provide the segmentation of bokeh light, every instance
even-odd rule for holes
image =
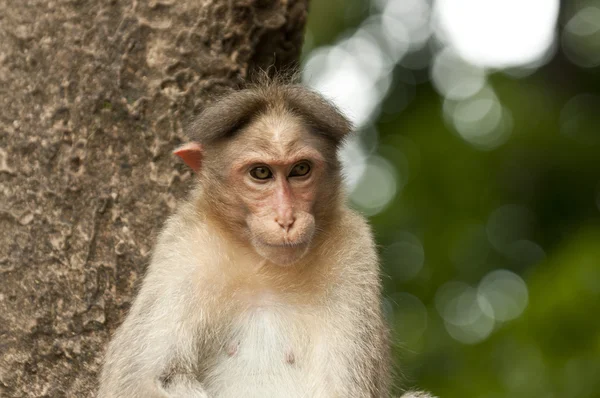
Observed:
[[[350,194],[350,198],[353,203],[367,215],[374,215],[382,211],[396,195],[399,185],[399,177],[396,170],[390,162],[383,158],[378,156],[371,156],[367,160],[360,179],[357,183],[354,189]]]
[[[508,259],[509,259],[516,265],[523,269],[540,263],[546,256],[544,249],[538,244],[529,240],[519,240],[511,243],[505,248],[504,253]]]
[[[469,344],[479,343],[490,336],[498,322],[504,322],[512,320],[521,315],[528,303],[528,289],[523,279],[513,272],[506,270],[496,270],[490,272],[482,279],[477,287],[473,287],[463,282],[455,281],[449,282],[440,287],[435,296],[435,302],[438,312],[443,319],[446,330],[451,337],[462,343]]]
[[[583,144],[596,144],[600,143],[600,134],[598,128],[600,124],[600,114],[597,109],[600,109],[600,95],[585,93],[574,96],[564,106],[560,114],[560,127],[563,134]]]
[[[409,48],[412,50],[417,50],[425,45],[431,34],[431,26],[429,22],[431,10],[428,1],[424,0],[406,0],[402,1],[392,0],[382,0],[377,2],[384,17],[383,22],[384,31],[392,33],[401,30],[405,31],[409,39]]]
[[[523,312],[528,302],[528,292],[526,284],[520,276],[508,270],[495,270],[486,275],[479,284],[478,289],[478,300],[485,300],[484,305],[480,306],[484,312],[487,310],[486,315],[491,318],[503,322],[515,319]]]
[[[460,100],[468,98],[479,92],[483,88],[486,81],[486,76],[484,71],[480,68],[468,63],[458,56],[452,48],[448,47],[438,53],[433,63],[432,70],[432,77],[434,85],[441,95],[451,100]]]
[[[363,175],[366,167],[366,163],[368,155],[360,141],[358,136],[355,136],[345,142],[339,153],[340,161],[341,161],[345,187],[348,192],[352,192],[355,188]]]
[[[449,43],[463,58],[476,65],[493,68],[499,68],[531,64],[540,60],[551,47],[554,39],[559,6],[559,0],[439,0],[435,4],[436,33],[441,40]]]
[[[413,295],[403,292],[398,292],[391,295],[388,300],[391,304],[393,310],[391,324],[393,325],[396,338],[404,344],[414,346],[424,334],[428,325],[428,312],[427,308],[420,299]]]
[[[396,241],[385,248],[382,253],[382,260],[385,265],[388,272],[398,280],[403,281],[407,281],[416,277],[423,267],[425,259],[424,249],[419,239],[414,235],[406,232],[396,235]]]
[[[461,343],[470,344],[478,343],[484,340],[492,333],[495,323],[493,308],[487,300],[486,296],[480,295],[476,289],[463,282],[448,282],[439,289],[435,297],[436,307],[440,315],[444,320],[444,324],[449,335]]]
[[[576,64],[582,67],[590,68],[600,65],[600,4],[597,5],[584,7],[574,14],[565,26],[563,33],[562,40],[563,49],[567,57]]]
[[[356,127],[361,127],[369,120],[377,106],[381,96],[377,86],[378,79],[377,70],[364,70],[367,66],[362,63],[358,53],[350,53],[346,49],[350,44],[346,41],[343,45],[321,49],[310,57],[305,65],[303,73],[305,82],[312,87],[337,104],[340,109],[348,115]],[[371,62],[369,66],[382,65],[382,62]]]
[[[466,99],[459,101],[454,101],[448,98],[444,104],[444,110],[447,121],[464,140],[475,147],[487,150],[493,149],[504,143],[509,137],[512,130],[512,117],[509,111],[502,106],[493,90],[486,86],[474,95]]]

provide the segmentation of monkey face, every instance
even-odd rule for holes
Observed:
[[[211,170],[222,170],[218,207],[222,209],[221,220],[228,220],[229,225],[238,228],[237,235],[243,237],[260,256],[278,265],[290,265],[301,259],[309,250],[319,223],[318,203],[326,201],[325,197],[330,194],[331,187],[327,187],[327,176],[330,171],[328,167],[326,147],[321,138],[311,133],[298,118],[288,115],[263,115],[218,149],[221,155],[218,159],[206,159]]]
[[[318,149],[308,144],[303,140],[286,140],[286,145],[273,145],[269,148],[258,149],[244,155],[232,167],[231,178],[243,190],[238,194],[245,210],[245,222],[250,242],[259,255],[277,264],[284,265],[291,264],[302,258],[309,248],[315,232],[316,223],[314,211],[325,166],[324,160]]]
[[[313,168],[316,163],[315,159],[309,161],[306,157],[296,162],[286,162],[263,164],[256,166],[251,165],[247,176],[240,176],[245,182],[247,193],[245,204],[248,210],[246,218],[246,224],[250,234],[251,242],[257,253],[277,264],[283,265],[290,264],[304,256],[310,246],[315,230],[315,218],[312,211],[315,194]]]

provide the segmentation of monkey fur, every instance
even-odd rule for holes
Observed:
[[[141,288],[127,316],[109,344],[100,381],[99,398],[236,398],[240,397],[389,398],[391,378],[389,335],[381,312],[381,285],[378,259],[372,233],[365,219],[347,206],[343,193],[337,150],[352,128],[347,119],[320,95],[299,85],[274,83],[237,90],[206,108],[190,128],[191,142],[174,151],[196,172],[194,188],[161,232]],[[405,398],[429,398],[425,393],[406,393]]]

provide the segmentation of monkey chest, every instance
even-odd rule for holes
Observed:
[[[285,308],[271,307],[259,307],[250,309],[239,316],[233,323],[211,370],[204,383],[209,391],[209,396],[217,398],[250,397],[288,397],[292,398],[320,396],[313,390],[315,385],[324,385],[317,380],[324,375],[315,374],[315,336],[311,329],[309,320],[297,314],[290,315]]]

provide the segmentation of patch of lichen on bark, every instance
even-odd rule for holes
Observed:
[[[158,0],[54,0],[0,0],[0,397],[93,397],[99,368],[107,340],[123,317],[149,258],[157,230],[190,185],[191,174],[171,157],[170,151],[185,139],[181,125],[202,108],[208,97],[238,84],[255,68],[290,65],[298,60],[308,1],[274,0],[214,0],[192,1]]]

